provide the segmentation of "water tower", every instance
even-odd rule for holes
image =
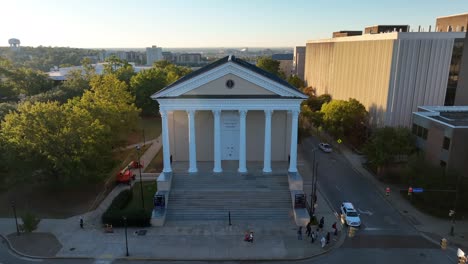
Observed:
[[[20,40],[15,38],[10,38],[8,42],[9,42],[10,48],[15,51],[19,51],[20,49]]]

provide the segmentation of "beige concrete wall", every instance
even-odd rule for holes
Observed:
[[[388,39],[387,40],[365,41],[341,42],[307,43],[306,49],[305,76],[306,86],[317,88],[317,95],[328,93],[335,99],[347,100],[350,98],[354,98],[360,101],[370,113],[371,123],[378,126],[383,124],[385,117],[384,113],[387,107],[387,99],[392,60],[393,46],[394,40]]]
[[[233,74],[227,74],[227,75],[212,81],[186,93],[186,95],[223,95],[227,96],[232,95],[271,95],[276,94],[250,82],[243,79]],[[233,88],[230,89],[226,87],[226,81],[230,79],[233,80],[235,84]]]
[[[252,161],[263,161],[264,153],[264,134],[265,122],[264,111],[248,111],[247,116],[246,123],[246,140],[247,144],[246,149],[246,156],[247,160]]]
[[[197,158],[198,161],[210,161],[214,160],[214,119],[212,111],[196,111],[196,136]],[[187,147],[187,153],[188,151],[188,145]]]
[[[465,32],[467,31],[468,21],[468,13],[464,14],[444,17],[440,17],[436,19],[436,31],[439,32],[449,32],[449,26],[451,32]]]
[[[188,119],[186,111],[173,111],[168,115],[170,146],[171,153],[174,161],[188,161],[189,157],[188,126]],[[265,120],[264,111],[248,111],[246,122],[246,143],[247,161],[263,161],[264,145],[264,128]],[[210,161],[214,160],[214,123],[212,111],[197,111],[195,119],[196,129],[196,135],[197,161]],[[290,120],[286,111],[275,111],[272,117],[272,143],[271,147],[272,153],[272,161],[287,161],[290,148],[290,131],[291,127]]]
[[[172,124],[169,127],[169,133],[171,145],[170,150],[171,148],[171,154],[173,157],[173,161],[188,161],[188,143],[189,145],[188,136],[188,116],[186,111],[173,111],[169,118],[168,122]]]

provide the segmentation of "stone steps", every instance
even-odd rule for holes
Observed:
[[[172,188],[169,195],[169,205],[167,209],[167,220],[180,221],[216,220],[227,221],[229,211],[233,220],[262,220],[289,221],[292,213],[291,202],[291,195],[289,189],[289,185],[287,176],[269,175],[251,176],[235,175],[181,175],[177,174],[173,179],[172,184]]]

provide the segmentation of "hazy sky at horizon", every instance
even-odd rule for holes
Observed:
[[[357,1],[345,0],[292,0],[288,1],[262,0],[165,0],[136,0],[132,1],[90,0],[3,0],[0,6],[0,46],[7,46],[9,38],[19,38],[22,46],[65,46],[81,48],[141,48],[153,45],[165,47],[291,47],[304,44],[311,39],[329,38],[333,31],[346,30],[363,30],[365,26],[380,24],[407,24],[417,30],[419,24],[427,30],[430,24],[434,30],[436,17],[468,12],[468,0],[452,0],[448,1],[432,0],[382,0],[378,1],[362,0]]]

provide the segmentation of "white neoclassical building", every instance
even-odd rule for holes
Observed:
[[[248,173],[247,161],[263,161],[263,173],[270,173],[272,169],[271,162],[290,160],[288,172],[297,173],[297,152],[298,118],[301,102],[308,97],[283,80],[247,62],[231,56],[227,56],[182,78],[153,95],[151,99],[158,100],[162,122],[162,137],[164,166],[163,173],[172,173],[171,161],[183,161],[188,162],[187,172],[198,173],[198,162],[212,162],[213,173],[223,173],[222,160],[238,161],[238,173]]]

